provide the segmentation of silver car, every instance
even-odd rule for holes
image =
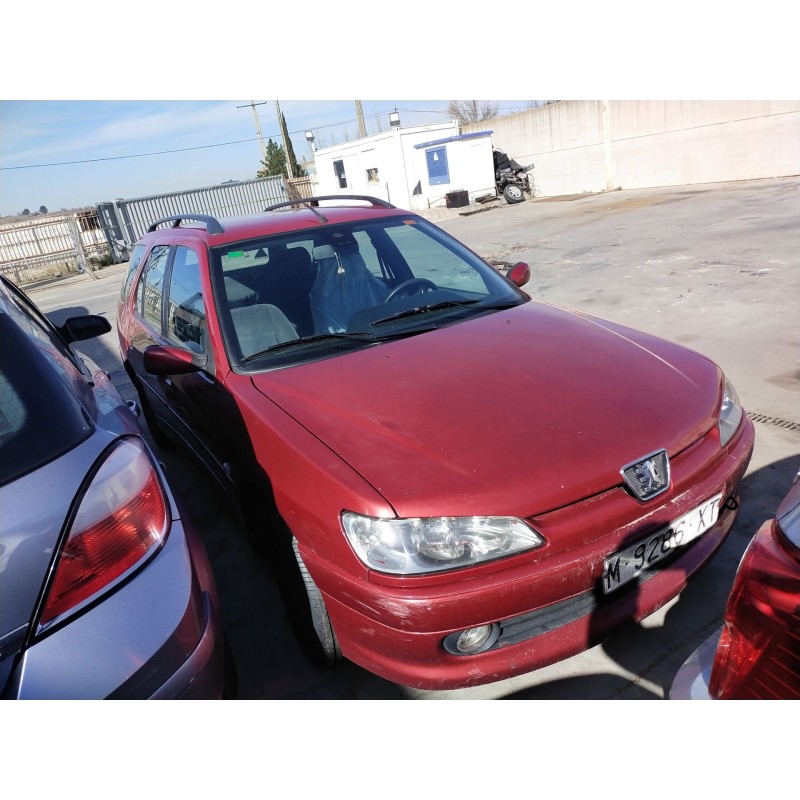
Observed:
[[[126,404],[105,373],[70,344],[110,331],[109,321],[97,316],[72,317],[57,329],[42,315],[28,297],[5,278],[0,278],[0,696],[7,699],[182,698],[220,698],[225,696],[225,651],[216,587],[204,547],[179,510],[159,466],[141,433],[134,409]]]

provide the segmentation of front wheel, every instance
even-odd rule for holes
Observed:
[[[521,187],[515,184],[507,184],[503,189],[503,195],[506,201],[510,204],[522,203],[525,199],[524,193]]]
[[[300,554],[297,540],[293,536],[292,541],[293,550],[308,599],[311,621],[319,643],[319,651],[317,660],[323,663],[332,664],[339,662],[342,657],[337,638],[331,624],[329,616],[321,593],[309,573]]]

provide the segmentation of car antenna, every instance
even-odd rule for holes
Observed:
[[[319,218],[322,223],[327,223],[328,219],[317,208],[319,202],[309,202],[304,200],[303,203],[305,205]]]

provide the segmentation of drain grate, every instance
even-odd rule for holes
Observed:
[[[771,416],[759,413],[752,412],[748,412],[747,416],[751,421],[796,432],[800,432],[800,423]]]

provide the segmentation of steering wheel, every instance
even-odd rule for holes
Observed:
[[[399,284],[390,291],[384,302],[387,303],[398,297],[404,297],[423,292],[426,290],[435,291],[438,287],[432,281],[422,278],[411,278]],[[411,290],[416,287],[416,291]]]

